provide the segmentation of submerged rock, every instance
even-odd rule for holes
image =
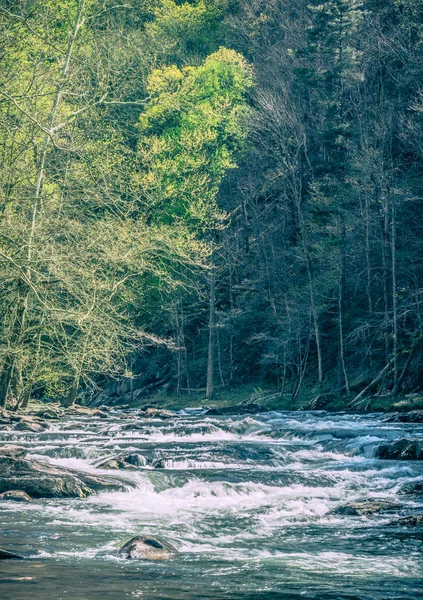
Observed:
[[[394,520],[396,521],[392,521],[387,525],[392,526],[409,526],[414,527],[419,526],[423,526],[423,514],[414,514],[416,515],[411,515]]]
[[[423,493],[423,480],[418,481],[406,484],[401,488],[399,492],[400,494],[409,495],[422,495]]]
[[[171,411],[162,409],[155,408],[149,407],[151,408],[148,408],[144,411],[139,411],[139,416],[146,418],[154,418],[167,419],[173,417],[174,415]]]
[[[145,428],[145,424],[134,422],[133,423],[129,423],[122,426],[121,429],[123,431],[142,430]]]
[[[375,457],[386,460],[423,460],[423,441],[412,439],[401,439],[382,444],[376,448]]]
[[[123,459],[122,460],[130,465],[132,465],[136,467],[141,467],[147,465],[147,461],[146,457],[140,454],[134,453],[121,458]]]
[[[12,490],[22,491],[34,498],[53,497],[76,497],[83,498],[91,494],[95,491],[114,489],[120,484],[84,473],[38,461],[32,461],[7,455],[2,455],[0,451],[0,493]]]
[[[16,553],[11,552],[0,549],[0,560],[15,559],[24,559],[24,557],[23,556]]]
[[[119,550],[119,554],[126,555],[126,558],[137,559],[159,560],[172,558],[171,557],[178,552],[175,547],[168,543],[151,536],[135,536],[125,543]]]
[[[20,457],[24,457],[27,453],[27,449],[24,447],[13,444],[4,444],[6,445],[0,447],[0,455],[5,455],[10,456],[15,458]]]
[[[27,431],[35,433],[39,433],[45,431],[49,426],[48,424],[41,422],[37,419],[37,420],[25,417],[20,420],[14,427],[15,430],[23,431]]]
[[[77,405],[73,405],[66,410],[66,414],[97,417],[104,418],[109,418],[109,414],[106,412],[96,408],[91,408],[83,406]]]
[[[60,418],[60,417],[64,415],[58,412],[46,410],[40,410],[35,413],[35,416],[48,420],[56,420]]]
[[[148,461],[144,456],[136,453],[128,455],[121,455],[109,458],[97,464],[97,468],[110,469],[135,469],[146,465]]]
[[[331,514],[345,515],[350,516],[357,516],[375,514],[401,508],[401,504],[396,503],[389,501],[372,501],[363,501],[351,502],[343,504],[330,511]]]
[[[123,469],[133,469],[137,468],[133,465],[127,462],[123,459],[119,457],[115,457],[117,458],[112,458],[105,461],[98,465],[97,464],[97,468],[108,469],[118,469],[116,470]]]
[[[31,497],[25,492],[21,490],[10,490],[0,494],[0,500],[7,500],[19,502],[31,502]]]

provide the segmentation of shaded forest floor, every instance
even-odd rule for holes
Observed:
[[[406,411],[418,409],[423,409],[423,397],[421,393],[393,396],[389,393],[370,395],[362,398],[356,403],[352,403],[353,395],[349,397],[334,394],[329,383],[321,386],[304,385],[300,393],[294,401],[289,389],[283,395],[279,390],[256,385],[248,384],[233,388],[227,388],[217,391],[213,399],[205,399],[203,393],[194,392],[189,395],[171,395],[163,393],[158,393],[149,397],[138,398],[127,405],[133,408],[144,408],[149,407],[178,410],[188,408],[206,407],[212,409],[225,409],[242,405],[255,404],[267,410],[323,410],[337,412],[373,412]]]

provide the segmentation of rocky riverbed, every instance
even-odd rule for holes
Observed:
[[[66,413],[49,409],[22,418],[5,414],[0,421],[0,597],[9,600],[71,600],[140,598],[149,599],[210,600],[231,599],[406,600],[423,597],[423,562],[421,558],[423,535],[423,420],[416,410],[414,416],[328,414],[323,412],[267,412],[236,415],[207,413],[199,408],[183,411],[89,410],[77,407]]]

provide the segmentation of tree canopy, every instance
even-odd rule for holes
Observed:
[[[275,389],[295,402],[304,387],[353,397],[363,389],[396,394],[418,391],[423,384],[421,229],[422,133],[422,1],[370,0],[252,0],[129,0],[122,4],[110,0],[0,1],[1,56],[0,89],[0,404],[23,405],[32,394],[48,397],[55,394],[72,402],[80,390],[119,389],[116,380],[130,381],[141,390],[181,394],[215,389],[248,384]]]

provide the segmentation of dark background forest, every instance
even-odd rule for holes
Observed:
[[[25,403],[29,396],[66,397],[71,403],[80,391],[95,395],[102,391],[127,398],[156,394],[213,396],[243,386],[276,392],[294,403],[305,389],[353,398],[362,391],[394,395],[417,392],[423,387],[423,87],[423,0],[202,0],[185,3],[171,0],[70,2],[2,1],[0,11],[3,38],[0,101],[2,135],[0,310],[2,318],[0,400]]]

